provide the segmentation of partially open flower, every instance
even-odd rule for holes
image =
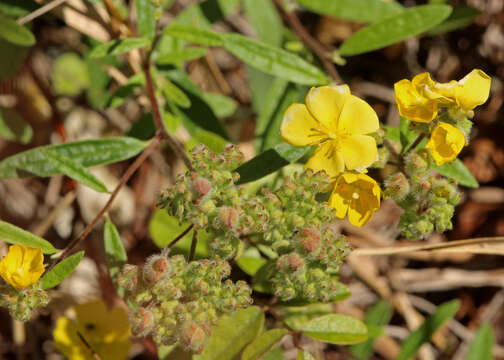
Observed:
[[[306,97],[306,104],[293,104],[285,112],[281,127],[281,138],[290,144],[296,146],[319,145],[313,155],[306,163],[306,167],[315,170],[324,170],[330,177],[335,177],[345,169],[359,171],[368,167],[377,160],[378,156],[376,141],[370,134],[376,132],[379,127],[378,117],[370,105],[361,99],[351,94],[347,85],[340,86],[324,86],[311,89]]]
[[[30,286],[38,281],[44,271],[43,258],[43,254],[41,249],[32,247],[27,247],[20,245],[13,245],[9,247],[8,253],[0,262],[0,276],[8,283],[18,290],[21,290]]]
[[[336,181],[334,188],[329,200],[329,206],[333,207],[336,211],[336,216],[343,219],[348,213],[348,218],[351,224],[360,227],[364,226],[372,217],[374,213],[380,206],[380,188],[374,179],[365,174],[351,173],[346,173],[339,176]]]
[[[466,143],[464,134],[461,130],[450,124],[441,122],[433,130],[430,138],[426,146],[426,148],[430,150],[431,155],[437,165],[441,165],[445,163],[453,161],[457,156],[465,145]]]

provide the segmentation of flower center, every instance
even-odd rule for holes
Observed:
[[[356,200],[359,199],[360,196],[359,195],[357,192],[355,192],[352,194],[352,198]]]

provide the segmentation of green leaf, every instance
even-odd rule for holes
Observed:
[[[75,180],[81,184],[89,187],[98,192],[107,193],[108,191],[105,185],[99,180],[83,166],[72,159],[53,150],[45,149],[44,152],[45,157],[52,166],[59,172]]]
[[[221,35],[212,31],[199,28],[193,26],[181,25],[172,25],[165,28],[164,33],[175,38],[181,39],[187,41],[191,43],[209,46],[223,46],[223,41]]]
[[[350,56],[364,53],[385,47],[403,40],[408,37],[418,35],[430,29],[440,23],[450,15],[451,11],[451,7],[447,5],[423,5],[408,9],[398,14],[380,21],[364,28],[359,31],[346,40],[339,49],[340,56]]]
[[[441,34],[459,29],[467,26],[471,24],[474,20],[480,13],[478,10],[468,6],[461,5],[454,8],[450,16],[443,22],[430,30],[429,30],[428,34],[432,36],[436,36]]]
[[[491,325],[489,324],[483,324],[479,328],[470,344],[468,351],[465,357],[465,360],[490,360],[494,358],[492,352],[495,341]]]
[[[261,267],[266,264],[267,260],[263,258],[257,248],[251,246],[243,252],[241,256],[235,259],[236,263],[240,269],[250,276],[254,276]]]
[[[264,72],[296,83],[308,85],[324,84],[328,84],[328,79],[322,71],[297,55],[268,44],[252,39],[236,33],[228,33],[220,35],[224,42],[224,47],[233,54],[247,64]]]
[[[192,132],[192,137],[186,144],[186,148],[189,150],[200,144],[204,144],[209,147],[209,149],[215,153],[219,153],[223,151],[225,147],[229,142],[218,135],[214,133],[202,129],[198,129]]]
[[[295,330],[300,330],[310,321],[315,318],[325,315],[334,313],[333,305],[329,303],[315,303],[302,306],[288,306],[282,305],[280,308],[283,314],[283,318],[286,324],[291,328]]]
[[[406,338],[401,347],[397,360],[405,360],[414,357],[422,345],[430,340],[432,336],[443,324],[454,316],[458,310],[460,304],[460,300],[454,300],[442,304],[414,331]]]
[[[88,66],[85,61],[80,58],[76,53],[64,53],[57,58],[53,65],[51,72],[51,80],[54,91],[59,95],[74,96],[79,95],[84,90],[88,88],[90,84],[90,78],[88,72]]]
[[[204,56],[208,51],[208,49],[203,47],[187,47],[185,48],[179,49],[168,52],[163,53],[156,59],[156,63],[162,65],[166,65],[173,64],[179,66],[181,66],[184,62],[196,59]]]
[[[365,316],[364,322],[368,327],[368,332],[369,338],[365,342],[351,346],[351,352],[355,357],[356,359],[365,360],[371,356],[373,352],[373,345],[374,339],[378,336],[372,336],[370,329],[371,326],[376,326],[380,328],[383,326],[388,324],[393,314],[393,310],[388,301],[382,300],[368,310]]]
[[[160,248],[163,248],[168,245],[185,230],[189,227],[190,223],[179,224],[178,220],[174,217],[169,215],[166,210],[156,210],[149,224],[149,231],[154,243]],[[190,248],[193,234],[193,230],[191,230],[181,239],[174,245],[171,253],[175,254],[180,253],[188,253]],[[201,258],[208,256],[208,234],[201,230],[198,234],[198,240],[195,253],[196,257]]]
[[[354,344],[367,340],[367,327],[361,321],[351,317],[339,314],[329,314],[312,320],[303,326],[302,330],[304,334],[312,338],[326,342],[336,344]]]
[[[372,0],[300,0],[296,1],[305,8],[316,13],[333,17],[365,23],[374,23],[385,19],[402,12],[404,9],[400,4],[394,1]]]
[[[301,350],[298,350],[298,353],[296,357],[296,360],[315,360],[315,359],[308,351],[299,349]]]
[[[440,166],[433,164],[432,167],[435,171],[444,176],[450,178],[458,180],[459,184],[467,187],[474,188],[480,187],[477,181],[468,169],[461,160],[457,158],[453,161],[449,163],[446,163]]]
[[[0,238],[1,240],[11,244],[17,244],[29,247],[33,247],[40,248],[44,254],[53,254],[58,251],[52,244],[45,240],[31,233],[9,223],[0,220]]]
[[[281,346],[277,346],[263,356],[262,360],[287,360],[282,350]]]
[[[84,251],[81,251],[66,258],[56,265],[55,265],[53,269],[46,273],[44,275],[41,279],[40,284],[42,289],[45,290],[52,288],[56,286],[60,283],[73,272],[78,265],[82,259],[84,255]]]
[[[10,43],[21,46],[28,47],[34,45],[36,42],[35,36],[26,27],[19,24],[14,20],[0,15],[0,37],[6,40]],[[6,54],[2,55],[5,56]]]
[[[237,108],[237,102],[230,97],[218,93],[206,92],[202,94],[203,98],[210,107],[217,117],[221,118],[225,118],[230,116],[235,113]]]
[[[237,184],[244,184],[261,178],[282,168],[292,162],[296,161],[313,149],[310,147],[295,147],[285,143],[281,143],[246,162],[236,169],[235,171],[239,173],[240,178]]]
[[[146,47],[150,44],[151,40],[144,38],[127,38],[122,40],[113,40],[99,45],[93,49],[89,55],[92,58],[97,58],[104,57],[110,55],[119,55],[135,49]]]
[[[0,107],[0,137],[7,140],[17,142],[23,144],[28,144],[32,139],[33,135],[33,131],[31,126],[14,110]]]
[[[244,9],[246,17],[247,17],[256,31],[259,39],[268,44],[275,46],[282,46],[283,28],[282,21],[272,0],[243,0]]]
[[[127,254],[122,241],[119,233],[117,229],[108,217],[104,227],[104,246],[107,259],[107,262],[109,266],[110,275],[113,276],[119,272],[120,268],[127,260]]]
[[[87,140],[75,142],[70,142],[62,144],[37,147],[17,154],[7,158],[0,162],[0,178],[15,178],[33,176],[47,177],[63,173],[46,158],[45,153],[46,150],[54,151],[63,156],[71,158],[75,162],[85,167],[89,167],[117,162],[131,158],[141,152],[148,144],[147,142],[142,142],[132,138],[122,137],[111,138]]]
[[[16,76],[19,72],[25,62],[25,59],[30,49],[29,47],[20,46],[9,42],[6,40],[0,37],[0,54],[9,54],[9,56],[0,56],[0,81],[8,80]]]
[[[264,323],[264,315],[258,306],[252,306],[248,308],[236,311],[232,316],[225,315],[220,318],[217,327],[212,329],[212,334],[205,346],[202,354],[193,356],[193,360],[230,360],[241,351],[241,349],[255,339]]]
[[[0,3],[0,15],[12,18],[19,18],[24,16],[35,10],[41,6],[32,0],[2,0]]]
[[[113,65],[117,59],[113,57],[109,57],[97,59],[90,59],[87,53],[85,60],[87,67],[87,71],[89,78],[89,85],[86,91],[86,96],[88,101],[92,108],[97,109],[103,109],[109,98],[108,86],[111,80],[111,78],[105,70],[105,65]]]
[[[145,77],[144,73],[138,73],[128,78],[127,81],[114,91],[114,92],[108,99],[106,107],[109,108],[114,108],[119,106],[124,103],[126,99],[134,94],[136,90],[145,85]]]
[[[279,342],[289,331],[285,329],[273,329],[263,333],[257,337],[254,341],[245,348],[241,356],[241,360],[255,360],[260,359]]]
[[[140,37],[146,38],[151,40],[155,38],[156,24],[156,17],[155,13],[156,9],[153,0],[135,0],[136,14],[137,27],[139,32]]]
[[[163,93],[166,97],[168,99],[172,101],[179,106],[183,108],[189,108],[191,105],[191,101],[183,91],[170,81],[166,79],[163,79],[164,85],[163,83],[162,89]]]
[[[156,131],[156,127],[152,113],[144,113],[131,127],[129,131],[128,131],[126,135],[140,140],[147,140],[153,137]]]

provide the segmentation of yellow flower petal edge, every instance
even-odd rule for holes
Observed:
[[[374,213],[380,206],[380,188],[374,179],[365,174],[357,173],[343,173],[337,179],[334,188],[329,200],[328,204],[335,209],[337,217],[342,218],[348,215],[349,222],[355,226],[362,227],[373,217]]]
[[[458,155],[466,143],[465,135],[460,129],[448,123],[440,122],[433,130],[426,146],[429,150],[432,157],[438,166],[454,160]]]
[[[61,317],[57,320],[53,335],[55,347],[64,355],[71,360],[90,360],[94,359],[91,351],[83,342],[78,333],[82,336],[91,347],[102,359],[123,360],[127,358],[131,346],[129,321],[126,312],[121,308],[114,308],[109,311],[102,301],[95,301],[75,306],[76,319],[72,320],[66,317]]]
[[[464,110],[471,110],[480,105],[486,102],[489,96],[491,83],[491,78],[481,70],[475,69],[458,82],[458,85],[455,90],[455,98],[459,106]]]
[[[319,145],[304,167],[318,171],[323,170],[333,179],[346,168],[350,170],[363,171],[377,160],[377,146],[374,138],[367,135],[379,130],[379,120],[371,106],[361,99],[351,94],[347,85],[339,86],[324,86],[310,89],[306,97],[306,104],[293,104],[285,111],[280,130],[280,134],[283,140],[292,145],[296,146]]]
[[[404,79],[394,84],[395,97],[399,112],[400,115],[412,121],[427,123],[431,122],[435,118],[437,117],[438,111],[438,103],[435,99],[431,99],[423,95],[415,85],[410,80]]]
[[[42,249],[31,247],[26,247],[22,245],[11,245],[7,254],[0,262],[0,276],[8,283],[18,290],[21,290],[28,287],[37,282],[44,272],[43,257]]]

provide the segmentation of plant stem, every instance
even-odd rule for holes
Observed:
[[[426,134],[425,133],[421,133],[415,140],[412,144],[404,153],[404,155],[408,154],[409,152],[414,151],[414,150],[423,140],[426,136]]]
[[[192,240],[189,254],[188,258],[188,262],[191,262],[194,258],[196,248],[198,239],[197,236],[198,236],[198,232],[196,229],[193,233],[193,237]]]
[[[195,226],[192,224],[191,224],[179,235],[169,244],[167,246],[168,249],[170,249],[180,240]]]
[[[281,3],[281,0],[275,0],[277,7],[282,13],[293,29],[307,47],[311,49],[315,53],[322,63],[328,73],[336,83],[341,84],[343,82],[331,59],[331,53],[320,43],[314,38],[313,38],[302,24],[294,11],[287,11]]]

